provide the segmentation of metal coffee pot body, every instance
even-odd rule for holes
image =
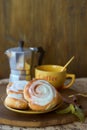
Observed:
[[[41,64],[43,58],[44,52],[43,48],[41,47],[34,47],[24,48],[24,43],[25,42],[21,41],[19,42],[19,46],[15,48],[11,48],[5,51],[5,54],[8,56],[9,60],[10,70],[10,74],[9,81],[12,82],[19,80],[26,80],[28,81],[33,78],[34,74],[34,69],[36,66]]]

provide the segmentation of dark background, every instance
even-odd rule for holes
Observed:
[[[78,77],[86,77],[87,75],[87,0],[0,0],[0,78],[4,78],[8,77],[9,73],[9,69],[8,58],[4,55],[4,51],[8,49],[9,48],[16,47],[17,45],[18,40],[23,39],[25,42],[25,47],[36,46],[42,46],[46,52],[44,57],[43,64],[53,64],[64,65],[74,54],[75,58],[74,60],[67,68],[70,73],[75,73],[77,78]]]

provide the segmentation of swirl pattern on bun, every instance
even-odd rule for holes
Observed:
[[[52,108],[54,107],[62,101],[62,98],[60,94],[51,84],[44,80],[36,79],[35,79],[31,81],[25,86],[24,91],[24,97],[28,102],[29,106],[32,110],[41,111],[47,110]]]

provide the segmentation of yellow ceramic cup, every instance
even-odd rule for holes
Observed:
[[[64,71],[61,71],[63,67],[64,66],[54,65],[40,65],[42,66],[37,66],[35,69],[35,78],[38,79],[42,79],[46,80],[50,83],[56,88],[59,89],[63,88],[67,88],[71,87],[75,80],[75,75],[73,74],[68,74],[66,69],[65,67]],[[64,84],[66,80],[67,79],[72,79],[69,81],[70,82],[65,85]]]

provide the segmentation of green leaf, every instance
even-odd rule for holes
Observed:
[[[75,112],[72,112],[72,114],[73,114],[79,118],[81,122],[84,122],[85,118],[84,113],[82,110],[83,109],[78,108],[80,107],[75,106]]]
[[[72,110],[74,113],[75,109],[71,103],[68,107],[62,110],[58,111],[56,111],[56,113],[63,114],[70,113]]]
[[[81,122],[83,122],[85,119],[84,112],[81,110],[83,109],[81,109],[77,106],[73,106],[75,105],[71,104],[66,108],[65,109],[58,111],[57,109],[56,113],[61,114],[66,114],[71,112],[73,114],[77,117],[78,117]]]

